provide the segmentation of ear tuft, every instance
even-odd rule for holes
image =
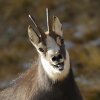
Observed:
[[[34,31],[30,25],[28,27],[28,32],[29,38],[31,42],[31,43],[36,45],[39,41],[39,38],[36,32]]]
[[[53,25],[52,30],[57,34],[61,36],[63,35],[62,28],[62,24],[61,24],[59,19],[57,18],[59,17],[53,16]]]

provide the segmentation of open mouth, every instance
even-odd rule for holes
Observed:
[[[60,62],[62,63],[59,63],[55,65],[53,65],[53,66],[61,71],[64,69],[64,62]]]

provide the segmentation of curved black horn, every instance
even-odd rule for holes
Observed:
[[[43,30],[41,29],[39,25],[34,18],[30,15],[29,16],[29,17],[39,32],[41,36],[39,36],[45,38],[46,37]]]
[[[51,30],[52,32],[51,20],[50,21],[50,16],[48,8],[46,8],[46,11],[47,23],[48,32],[50,33]]]

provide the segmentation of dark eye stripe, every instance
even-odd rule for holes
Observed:
[[[61,39],[61,44],[63,44],[64,43],[64,39]]]
[[[62,39],[59,37],[57,37],[56,41],[59,46],[60,44],[60,47],[63,43],[64,42],[63,39]]]

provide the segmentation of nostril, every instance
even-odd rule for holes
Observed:
[[[62,55],[59,54],[58,57],[58,59],[62,59]]]
[[[52,56],[52,61],[56,61],[57,59],[57,57],[55,55],[53,58]]]
[[[58,56],[54,56],[52,57],[52,61],[58,61],[63,58],[62,55],[59,54]]]

